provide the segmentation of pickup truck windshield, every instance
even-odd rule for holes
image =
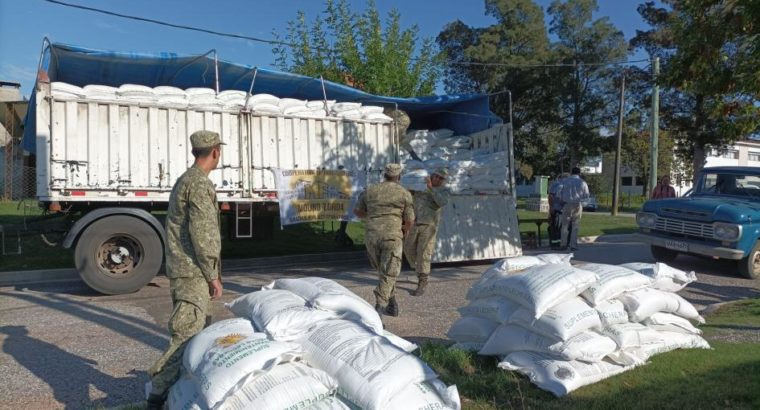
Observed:
[[[707,194],[745,197],[760,198],[760,175],[750,174],[726,173],[714,173],[706,172],[702,178],[700,184],[697,188],[696,194]]]

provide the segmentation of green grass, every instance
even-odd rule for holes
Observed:
[[[480,357],[472,353],[450,350],[439,344],[425,344],[422,349],[422,358],[434,368],[445,382],[457,385],[465,409],[504,409],[508,408],[573,409],[641,409],[662,408],[685,409],[741,409],[760,408],[760,349],[760,345],[752,343],[732,343],[712,341],[712,350],[680,350],[655,356],[649,364],[577,390],[562,399],[534,387],[524,376],[496,368],[497,359]],[[740,327],[756,326],[760,321],[760,299],[731,303],[707,318],[708,325],[731,324]]]
[[[638,229],[634,218],[627,216],[618,216],[614,217],[607,215],[584,212],[580,223],[579,236],[597,236],[605,234],[620,234],[636,232]],[[518,218],[522,220],[540,218],[547,219],[549,214],[538,212],[525,210],[518,207]],[[522,222],[519,226],[520,232],[536,232],[536,224]],[[543,239],[547,237],[547,224],[543,224],[541,234]]]
[[[3,255],[0,248],[0,271],[60,268],[73,267],[73,252],[62,248],[61,246],[51,247],[46,244],[40,235],[21,236],[22,255]],[[34,200],[19,202],[0,201],[0,225],[22,225],[25,221],[29,222],[42,215],[42,211]],[[17,236],[11,233],[5,233],[5,252],[14,253],[18,251]],[[47,239],[54,242],[61,239],[60,235],[50,234]]]

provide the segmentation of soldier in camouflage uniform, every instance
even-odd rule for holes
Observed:
[[[436,236],[442,208],[448,203],[449,191],[443,186],[448,175],[448,169],[440,168],[433,172],[427,182],[427,190],[413,192],[416,221],[404,243],[404,253],[409,263],[416,271],[418,278],[418,287],[412,292],[413,296],[423,296],[429,277],[431,260],[434,248]]]
[[[398,304],[395,297],[395,283],[401,269],[401,261],[404,236],[414,220],[413,200],[411,194],[398,183],[402,167],[398,164],[388,164],[384,170],[384,182],[370,186],[361,194],[354,211],[356,215],[365,220],[365,244],[371,264],[379,272],[379,283],[374,292],[376,300],[375,308],[380,315],[399,316]]]
[[[215,187],[207,175],[219,164],[221,140],[218,133],[209,131],[198,131],[189,136],[196,162],[176,181],[171,194],[166,220],[166,274],[170,281],[173,309],[168,325],[171,337],[168,349],[149,370],[152,386],[148,401],[148,409],[159,409],[163,407],[169,388],[178,380],[183,353],[187,342],[210,323],[210,300],[222,296],[222,286],[219,275],[221,243]]]
[[[396,132],[399,138],[400,139],[404,137],[410,124],[410,118],[406,112],[392,108],[385,108],[384,113],[392,118],[394,122],[396,128]]]

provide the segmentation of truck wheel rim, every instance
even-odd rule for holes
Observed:
[[[760,270],[760,251],[758,251],[753,253],[752,258],[752,264],[751,268],[753,272],[753,273],[757,274]]]
[[[102,273],[115,278],[123,278],[129,275],[139,264],[143,256],[144,251],[140,243],[130,236],[120,235],[116,235],[109,238],[100,245],[97,252],[97,260],[99,269]]]

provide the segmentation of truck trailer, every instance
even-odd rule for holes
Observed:
[[[193,163],[189,141],[190,133],[203,129],[219,132],[224,143],[220,166],[209,175],[216,187],[219,207],[234,226],[232,237],[255,239],[264,232],[256,227],[276,216],[278,201],[273,169],[330,170],[346,169],[366,174],[368,183],[379,182],[384,164],[399,161],[399,136],[391,119],[379,115],[364,117],[332,115],[318,106],[346,102],[403,110],[412,118],[411,128],[450,128],[460,134],[471,135],[478,150],[511,152],[511,124],[504,124],[488,110],[488,96],[471,95],[400,98],[377,96],[323,80],[219,61],[215,55],[181,56],[172,53],[140,54],[97,50],[46,42],[29,111],[23,145],[35,157],[37,201],[49,216],[60,216],[57,228],[63,236],[62,247],[74,249],[74,266],[88,286],[104,294],[132,293],[151,281],[163,264],[164,227],[162,219],[174,181]],[[500,193],[457,195],[445,209],[434,261],[441,262],[499,258],[520,254],[513,183]],[[315,107],[315,115],[281,112],[260,112],[248,103],[258,95],[271,95],[281,99],[306,100]],[[158,98],[146,89],[181,90],[190,95],[209,95],[208,103],[179,104],[170,98]],[[236,93],[246,95],[243,106],[216,104],[222,96]],[[512,161],[503,171],[513,181]],[[121,93],[114,99],[109,93],[114,89]]]

